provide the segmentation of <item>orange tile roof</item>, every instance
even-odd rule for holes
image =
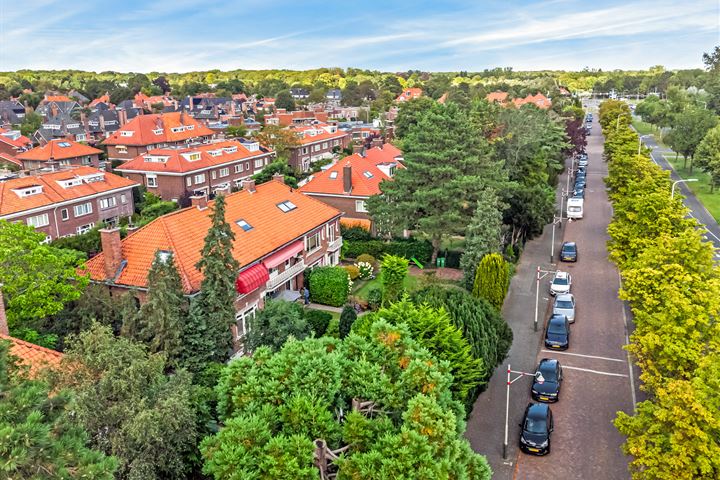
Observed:
[[[415,99],[421,97],[423,93],[422,89],[418,88],[406,88],[396,99],[396,101],[405,101]]]
[[[490,102],[496,102],[503,103],[507,100],[508,94],[508,92],[499,91],[495,91],[490,93],[486,95],[486,99]]]
[[[266,155],[272,152],[265,152],[261,150],[251,151],[243,144],[234,140],[228,140],[219,142],[178,149],[167,148],[163,149],[154,149],[123,164],[114,170],[122,172],[152,172],[183,173],[220,165],[234,161]],[[200,159],[190,161],[182,154],[200,153]],[[157,158],[165,156],[166,161],[146,161],[147,158]],[[224,150],[235,148],[235,152]],[[214,156],[209,152],[215,152]]]
[[[25,365],[29,367],[31,376],[36,375],[42,368],[57,368],[61,362],[64,355],[60,352],[42,347],[19,339],[2,334],[0,334],[0,340],[5,340],[10,341],[10,354],[18,358],[21,365]]]
[[[110,98],[108,93],[105,94],[91,101],[89,105],[91,107],[93,107],[100,103],[110,104]]]
[[[311,230],[341,215],[339,211],[317,200],[302,194],[279,181],[274,180],[257,186],[255,193],[244,190],[226,196],[226,218],[235,235],[233,255],[242,266],[246,266],[294,240]],[[115,280],[115,284],[143,288],[147,286],[147,275],[157,250],[172,250],[185,293],[198,292],[203,275],[194,267],[199,259],[210,222],[211,208],[200,210],[194,206],[159,217],[122,240],[122,257],[128,262]],[[86,265],[92,279],[105,282],[104,254],[100,253],[88,261]],[[284,214],[276,205],[288,199],[298,207]],[[245,231],[235,223],[242,219],[252,226],[251,230]]]
[[[326,124],[315,124],[317,125],[301,126],[292,127],[292,130],[298,133],[300,137],[298,142],[302,145],[313,143],[324,140],[333,139],[337,139],[349,136],[349,134],[340,130],[335,130],[335,133],[331,133],[325,128],[330,126]]]
[[[536,95],[528,95],[522,99],[517,98],[513,100],[514,106],[519,107],[525,104],[533,104],[542,109],[549,109],[552,105],[551,101],[547,97],[541,93],[537,93]]]
[[[44,99],[45,102],[73,102],[76,101],[72,99],[67,96],[63,95],[46,95]]]
[[[76,199],[125,187],[130,188],[138,184],[126,178],[91,167],[80,166],[55,172],[27,176],[8,180],[0,183],[0,216],[9,215],[40,207],[48,206],[58,202]],[[58,182],[98,174],[103,174],[103,181],[83,182],[77,185],[65,188]],[[22,197],[18,195],[17,190],[34,186],[42,186],[42,192]]]
[[[307,193],[342,195],[346,194],[343,187],[343,168],[349,163],[351,167],[352,191],[347,195],[368,197],[380,193],[380,182],[391,178],[377,166],[381,164],[397,163],[400,168],[404,168],[398,159],[402,154],[399,149],[389,144],[385,144],[382,149],[377,147],[366,150],[365,155],[353,154],[342,159],[326,170],[314,175],[312,179],[300,188],[300,192]],[[368,172],[372,175],[369,179],[364,172]]]
[[[67,159],[99,154],[103,152],[96,148],[69,140],[65,139],[52,139],[46,145],[37,147],[25,152],[18,154],[17,158],[21,160],[40,161],[45,161]]]
[[[10,136],[6,135],[12,131],[8,129],[0,128],[0,142],[5,143],[13,147],[18,148],[26,148],[32,146],[32,141],[26,137],[21,135],[14,139]]]
[[[2,152],[0,152],[0,163],[4,161],[5,162],[11,163],[18,166],[18,167],[22,168],[23,166],[22,162],[15,157],[13,155]]]
[[[138,115],[102,142],[107,145],[144,146],[170,142],[179,142],[198,137],[214,135],[213,131],[193,118],[189,114],[182,112],[169,112],[171,113]],[[133,132],[132,136],[123,136],[122,132]],[[171,129],[185,127],[180,131],[174,133]]]

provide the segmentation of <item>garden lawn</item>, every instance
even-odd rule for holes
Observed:
[[[663,143],[662,138],[662,132],[654,127],[650,124],[641,120],[637,117],[633,117],[632,125],[640,136],[645,135],[652,134],[654,139],[661,148],[667,148],[667,146]]]
[[[675,154],[664,155],[665,159],[669,162],[680,177],[684,179],[693,178],[697,178],[698,182],[689,182],[685,183],[692,191],[713,217],[716,221],[720,222],[720,189],[716,188],[714,193],[710,193],[710,176],[697,168],[693,169],[692,174],[688,168],[683,168],[684,159],[680,155],[676,161]]]
[[[356,280],[351,294],[366,300],[370,290],[374,287],[382,288],[382,284],[378,275],[375,279],[367,281]],[[409,274],[404,281],[404,286],[407,291],[413,291],[417,286],[418,278]]]

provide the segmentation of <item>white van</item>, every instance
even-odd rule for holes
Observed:
[[[567,201],[566,217],[570,219],[579,219],[583,218],[583,213],[584,199],[580,198],[569,198]]]

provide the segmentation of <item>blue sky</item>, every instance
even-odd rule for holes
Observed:
[[[583,0],[515,1],[382,1],[246,0],[242,1],[198,0],[0,0],[0,71],[28,68],[180,72],[211,69],[350,67],[395,71],[414,69],[433,71],[470,71],[509,66],[518,70],[603,68],[644,68],[660,64],[668,68],[701,67],[701,55],[720,43],[720,2],[716,0],[667,1],[663,0],[591,1]]]

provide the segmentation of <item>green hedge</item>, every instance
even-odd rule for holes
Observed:
[[[358,240],[356,241],[344,239],[345,256],[351,258],[356,258],[362,254],[369,254],[376,258],[380,258],[386,254],[398,256],[409,259],[413,257],[422,263],[429,263],[432,253],[432,245],[427,240],[403,239],[398,239],[390,241],[376,240]]]
[[[310,309],[305,311],[304,316],[307,322],[311,325],[316,337],[320,337],[325,335],[329,324],[332,319],[332,314],[324,311]]]
[[[349,280],[347,271],[341,267],[328,267],[314,268],[309,275],[309,288],[312,301],[317,303],[339,307],[346,303],[349,292]]]

